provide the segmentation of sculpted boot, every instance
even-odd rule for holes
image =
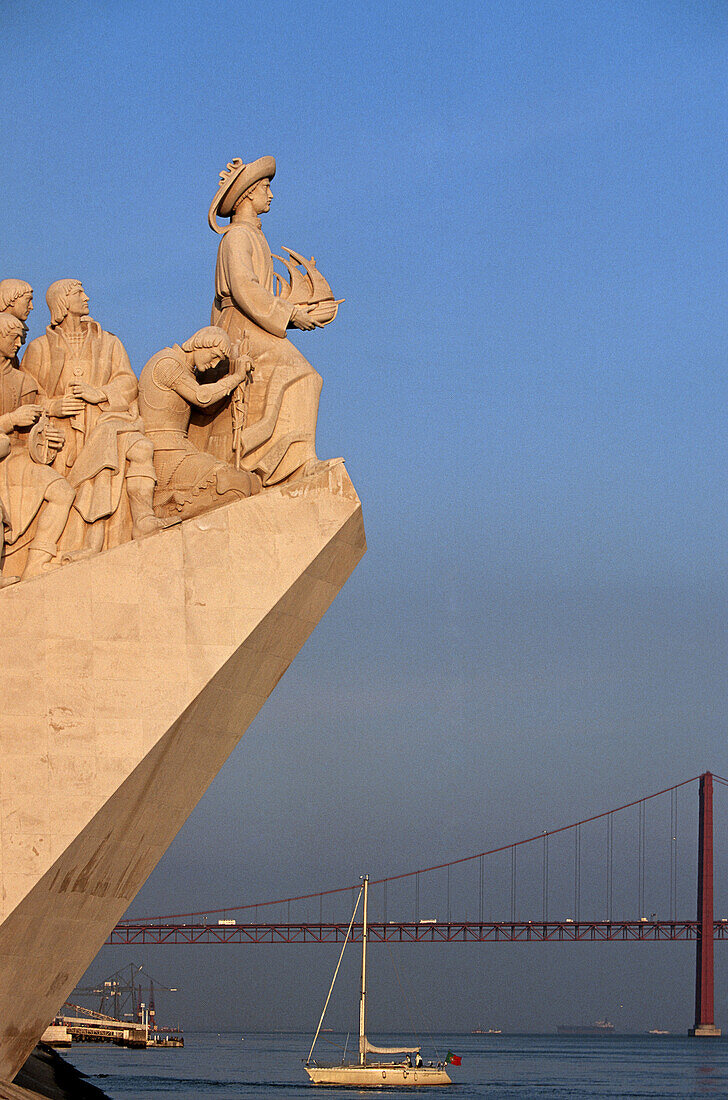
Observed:
[[[86,524],[83,546],[79,549],[62,553],[60,562],[64,564],[99,554],[103,549],[105,534],[105,521],[102,519]]]
[[[22,574],[23,580],[46,573],[46,568],[53,559],[55,555],[55,550],[51,552],[40,548],[36,546],[32,546],[29,550],[25,567]]]
[[[154,446],[151,440],[140,436],[128,452],[129,462],[126,475],[126,484],[132,519],[132,538],[137,539],[156,532],[164,527],[163,521],[155,517],[153,509],[153,497],[156,484],[156,478],[153,461]]]
[[[65,479],[59,479],[48,487],[38,518],[36,533],[30,545],[26,564],[22,574],[22,579],[37,576],[47,571],[57,554],[57,544],[66,524],[75,496],[75,491]],[[56,561],[54,565],[59,565],[61,561]]]
[[[153,496],[156,483],[155,478],[146,476],[127,475],[126,483],[132,517],[132,538],[136,539],[156,532],[164,528],[164,522],[155,516],[153,510]]]
[[[262,491],[262,482],[257,473],[243,469],[236,469],[231,466],[219,470],[216,475],[217,493],[221,496],[230,493],[243,498],[257,494]]]

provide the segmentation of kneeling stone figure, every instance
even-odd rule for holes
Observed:
[[[233,358],[233,350],[227,333],[220,328],[209,326],[200,330],[181,345],[162,349],[146,363],[139,380],[139,410],[144,422],[146,436],[154,443],[154,461],[157,484],[154,501],[157,516],[186,518],[203,512],[213,506],[258,493],[262,487],[260,478],[254,473],[236,467],[200,450],[189,441],[188,432],[192,408],[209,409],[246,383],[252,364],[247,357]],[[235,369],[212,384],[200,384],[195,374],[213,370],[227,360]]]

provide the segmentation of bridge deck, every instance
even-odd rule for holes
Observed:
[[[695,941],[700,923],[695,919],[667,921],[656,920],[482,922],[478,921],[422,922],[370,922],[368,930],[369,942],[409,943],[494,942]],[[108,945],[131,944],[287,944],[344,943],[348,923],[309,922],[305,923],[129,923],[117,924],[107,940]],[[728,921],[715,921],[713,939],[728,940]],[[361,942],[361,924],[352,927],[351,942]]]

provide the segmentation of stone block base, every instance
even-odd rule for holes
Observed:
[[[63,1003],[366,550],[360,503],[343,466],[336,466],[285,487],[225,506],[166,530],[0,591],[0,698],[0,1079],[12,1080]]]

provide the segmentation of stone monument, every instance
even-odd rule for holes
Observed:
[[[0,1096],[8,1094],[16,1073],[365,551],[360,503],[341,460],[320,461],[315,454],[315,431],[321,378],[285,336],[288,326],[311,330],[333,321],[339,305],[313,262],[288,251],[288,279],[276,273],[257,216],[268,208],[275,162],[266,157],[247,165],[233,160],[224,173],[209,218],[233,216],[218,256],[212,325],[156,353],[136,378],[120,339],[88,318],[88,298],[80,280],[58,279],[48,290],[50,325],[19,358],[33,293],[21,279],[0,280],[0,356],[0,513],[5,544],[0,600],[3,604],[0,805]]]
[[[217,259],[211,323],[224,329],[233,340],[242,340],[255,365],[242,439],[245,467],[257,472],[265,486],[278,484],[312,471],[320,464],[315,451],[316,424],[322,379],[287,337],[288,328],[307,330],[323,327],[335,318],[339,305],[312,260],[307,266],[307,278],[302,276],[298,267],[283,260],[292,276],[289,284],[274,272],[271,251],[262,230],[260,216],[269,210],[272,198],[270,183],[276,172],[275,158],[267,156],[248,164],[234,159],[220,175],[220,186],[207,215],[211,227],[222,236]],[[232,409],[229,402],[210,416],[193,417],[192,439],[202,440],[207,448],[226,461],[231,461]],[[221,228],[216,216],[230,216],[230,224]],[[289,255],[305,264],[301,256],[289,251]]]

